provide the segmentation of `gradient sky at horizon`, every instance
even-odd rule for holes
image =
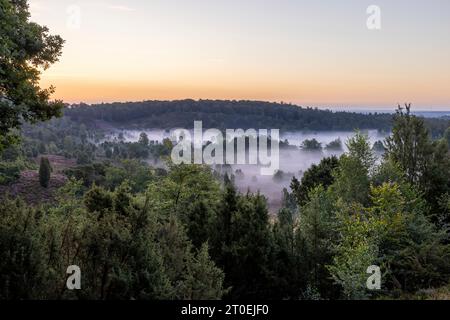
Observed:
[[[56,85],[56,97],[71,103],[83,101],[88,103],[161,99],[245,99],[290,102],[305,106],[329,107],[382,108],[394,107],[397,103],[410,102],[418,109],[437,110],[450,108],[450,0],[370,0],[321,0],[244,0],[115,0],[106,1],[88,0],[31,0],[32,21],[47,25],[53,33],[62,35],[66,42],[61,60],[44,73],[42,86]],[[378,31],[368,30],[366,24],[368,16],[366,10],[369,5],[380,5],[382,29]],[[69,28],[70,5],[77,5],[81,11],[80,28]]]

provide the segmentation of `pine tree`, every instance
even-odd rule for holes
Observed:
[[[149,147],[150,142],[148,136],[145,132],[142,132],[140,135],[138,143],[140,144],[147,147],[148,145]]]
[[[422,182],[422,178],[426,173],[431,163],[431,158],[433,151],[432,145],[429,137],[429,133],[425,126],[423,120],[411,115],[410,105],[406,105],[406,112],[399,106],[396,114],[394,118],[394,124],[392,136],[386,139],[387,154],[394,162],[398,163],[405,172],[408,181],[413,184]]]
[[[450,161],[448,144],[443,140],[433,142],[423,120],[412,115],[410,111],[410,105],[406,105],[406,113],[400,106],[394,119],[393,135],[386,140],[387,148],[386,158],[398,164],[405,174],[406,179],[410,184],[419,186],[424,193],[426,199],[432,207],[431,213],[435,215],[440,214],[439,199],[443,195],[450,192]]]
[[[49,161],[47,157],[42,157],[40,162],[39,173],[39,181],[41,186],[45,188],[48,188],[50,182],[51,174],[52,169]]]
[[[302,259],[309,279],[309,287],[313,290],[319,293],[321,297],[326,298],[333,297],[333,288],[330,279],[331,277],[326,268],[327,264],[331,263],[333,252],[333,247],[335,244],[337,235],[336,230],[336,219],[334,215],[334,206],[330,192],[326,192],[322,185],[311,190],[309,195],[310,201],[300,209],[299,226],[298,232],[304,246]]]

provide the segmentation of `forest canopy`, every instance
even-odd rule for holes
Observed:
[[[128,128],[158,128],[163,129],[180,128],[192,128],[195,121],[203,121],[204,128],[216,128],[220,129],[235,128],[274,128],[286,131],[293,130],[341,130],[352,131],[356,129],[376,129],[387,132],[391,130],[393,122],[393,114],[363,114],[351,112],[335,112],[313,108],[304,108],[294,105],[255,101],[200,100],[181,100],[177,101],[151,101],[89,105],[83,104],[71,106],[65,109],[64,114],[73,120],[93,124],[93,121],[103,121],[118,126]],[[433,136],[442,136],[444,132],[450,125],[450,121],[441,119],[424,119],[425,123]]]

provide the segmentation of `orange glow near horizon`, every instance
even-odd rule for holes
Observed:
[[[119,3],[109,4],[98,1],[79,0],[78,4],[81,16],[79,29],[72,29],[67,26],[67,11],[73,2],[66,0],[31,0],[32,20],[48,26],[52,33],[60,34],[66,41],[61,60],[43,73],[41,85],[45,87],[53,85],[57,88],[54,98],[70,103],[90,103],[153,100],[210,99],[257,100],[292,103],[304,106],[331,107],[394,107],[398,103],[409,102],[421,109],[450,109],[450,36],[450,2],[437,0],[438,4],[401,0],[395,2],[379,0],[382,9],[383,27],[378,31],[369,31],[366,26],[366,4],[353,0],[325,5],[305,0],[269,0],[263,4],[255,0],[242,1],[160,0],[149,1],[130,0],[124,5]]]

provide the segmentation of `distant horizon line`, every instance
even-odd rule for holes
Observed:
[[[123,104],[130,103],[155,102],[166,102],[189,101],[189,100],[197,102],[206,101],[215,101],[248,102],[273,103],[273,104],[288,105],[304,108],[309,108],[323,110],[337,111],[346,112],[346,111],[353,112],[368,112],[368,111],[392,113],[397,109],[397,105],[393,105],[392,107],[384,106],[351,106],[353,105],[345,106],[341,105],[337,106],[315,105],[303,105],[295,102],[279,101],[248,99],[213,99],[209,98],[205,99],[183,98],[185,99],[152,99],[128,101],[113,101],[91,102],[83,102],[83,101],[71,103],[64,103],[69,106],[84,105],[94,106],[92,105],[112,104],[119,103]],[[412,104],[412,113],[424,112],[435,113],[450,112],[450,107],[429,107],[419,106],[416,110]]]

